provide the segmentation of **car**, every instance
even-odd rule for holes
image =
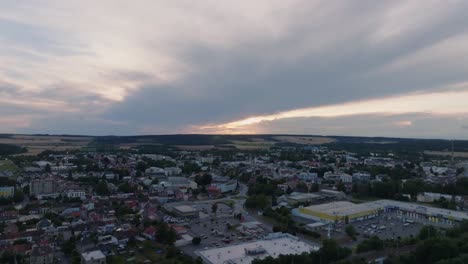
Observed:
[[[206,236],[202,236],[203,239],[207,239],[209,237],[205,235]]]

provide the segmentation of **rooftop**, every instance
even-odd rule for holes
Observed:
[[[288,234],[275,233],[270,237],[268,237],[262,240],[239,244],[230,246],[199,251],[198,253],[207,263],[218,264],[228,263],[231,264],[246,264],[250,263],[257,258],[262,259],[269,256],[276,257],[282,254],[284,255],[291,254],[300,254],[306,252],[316,251],[319,247],[310,245],[299,240],[298,238]]]
[[[179,205],[181,206],[177,206],[173,208],[177,210],[180,212],[188,213],[190,212],[194,212],[198,211],[197,209],[191,206],[187,205]]]
[[[102,252],[101,250],[96,250],[94,251],[93,251],[82,253],[82,257],[85,261],[89,261],[94,260],[105,258],[105,256]]]

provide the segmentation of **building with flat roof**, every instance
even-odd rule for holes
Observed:
[[[178,205],[180,206],[175,206],[172,211],[179,216],[186,217],[197,217],[199,212],[198,209],[188,205]]]
[[[377,215],[381,209],[379,206],[374,206],[371,204],[366,203],[360,204],[355,204],[350,202],[344,201],[337,201],[339,202],[334,202],[317,205],[301,208],[298,210],[303,214],[305,214],[314,217],[319,221],[336,222],[343,222],[347,223],[352,221],[357,220],[365,219],[373,217]]]
[[[81,264],[106,264],[106,257],[101,250],[96,250],[94,251],[86,252],[81,254]]]
[[[31,181],[29,186],[30,188],[30,194],[35,196],[42,195],[48,195],[57,193],[57,191],[58,185],[56,180],[51,178],[49,179],[40,179]]]
[[[323,197],[322,196],[317,194],[311,193],[304,193],[292,192],[287,198],[287,203],[290,205],[296,205],[300,203],[305,203],[310,202],[321,199]]]
[[[451,225],[464,220],[468,220],[468,214],[465,212],[445,209],[399,201],[387,200],[379,200],[375,201],[358,204],[355,204],[350,202],[344,201],[335,202],[299,208],[299,212],[307,217],[318,221],[329,222],[342,222],[346,223],[370,218],[374,217],[381,213],[388,212],[395,212],[400,215],[413,219],[416,221],[423,220],[447,224]]]
[[[204,263],[215,264],[249,264],[255,259],[263,259],[269,256],[275,258],[280,255],[297,254],[301,254],[306,252],[317,251],[319,246],[310,245],[289,234],[281,233],[273,233],[268,235],[263,239],[255,241],[218,248],[214,248],[205,250],[201,250],[196,252],[204,261]]]

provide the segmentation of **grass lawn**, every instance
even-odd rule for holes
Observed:
[[[18,171],[18,168],[12,161],[8,160],[3,160],[1,161],[0,162],[0,171],[10,171],[14,173]]]

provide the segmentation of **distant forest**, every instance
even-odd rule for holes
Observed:
[[[8,144],[0,144],[0,156],[18,154],[23,153],[27,151],[27,149],[25,148],[14,145]]]
[[[426,150],[440,151],[451,150],[451,141],[438,139],[416,139],[396,138],[374,137],[358,137],[336,136],[323,136],[329,138],[333,138],[338,141],[322,145],[335,150],[346,150],[354,152],[378,152],[382,151],[401,152],[420,152]],[[232,144],[232,140],[252,141],[253,138],[260,138],[269,141],[277,142],[278,146],[302,146],[299,144],[282,142],[274,138],[279,135],[212,135],[190,134],[183,135],[159,135],[137,136],[109,136],[95,137],[95,143],[100,144],[107,144],[111,145],[129,143],[142,143],[168,145],[212,145],[217,146],[221,145]],[[468,140],[456,140],[454,143],[454,151],[468,152]],[[320,137],[322,136],[302,135],[291,135],[289,136],[308,137]]]

